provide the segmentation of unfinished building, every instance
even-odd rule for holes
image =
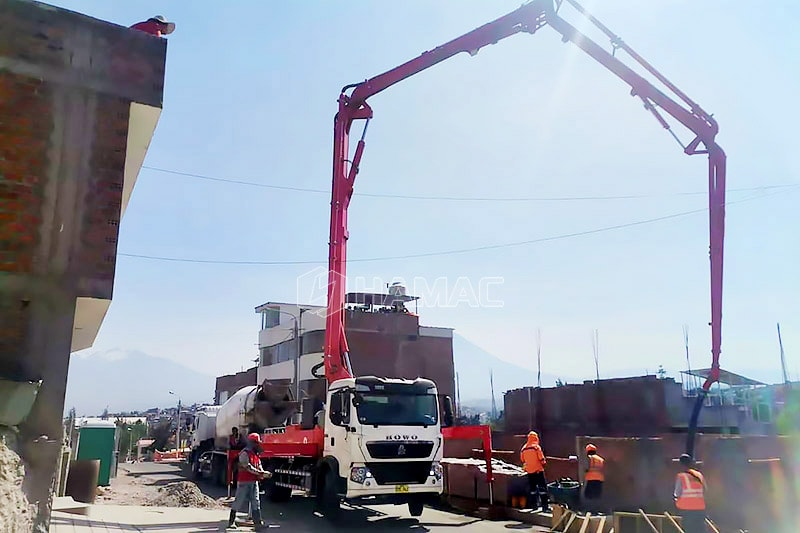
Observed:
[[[113,293],[119,226],[161,112],[166,52],[166,40],[44,4],[18,0],[0,2],[0,386],[0,425],[19,425],[19,436],[14,445],[26,465],[25,493],[37,506],[36,530],[47,531],[53,479],[62,444],[62,415],[70,352],[91,347],[108,309]]]

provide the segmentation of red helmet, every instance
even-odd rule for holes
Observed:
[[[595,445],[590,443],[585,446],[585,450],[587,454],[591,452],[596,452],[597,450],[596,446]]]
[[[247,440],[255,442],[260,443],[260,437],[258,433],[251,433],[247,435]]]

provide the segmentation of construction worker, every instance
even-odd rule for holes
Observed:
[[[234,450],[242,450],[245,446],[242,440],[237,427],[232,427],[230,435],[228,441],[229,449]]]
[[[175,23],[169,22],[162,15],[158,15],[148,19],[148,20],[134,24],[130,28],[144,32],[159,37],[170,34],[174,31],[176,27]]]
[[[256,530],[259,531],[263,529],[263,523],[261,517],[261,512],[258,481],[269,478],[273,475],[262,468],[260,456],[260,436],[256,433],[247,434],[246,447],[239,453],[239,477],[236,489],[234,502],[232,503],[229,517],[228,528],[233,529],[237,527],[235,521],[237,511],[247,512],[248,508]]]
[[[700,472],[693,468],[695,464],[693,458],[687,454],[682,454],[679,460],[683,470],[677,474],[675,483],[674,496],[675,505],[682,517],[682,528],[685,533],[706,533],[706,512],[705,497],[706,485],[704,477]]]
[[[520,459],[527,475],[531,500],[534,503],[528,507],[535,509],[537,506],[537,498],[542,511],[549,511],[547,487],[546,479],[544,469],[547,462],[540,444],[539,437],[535,431],[531,431],[528,435],[525,445],[521,448],[520,455]]]
[[[602,495],[605,476],[604,477],[605,460],[597,453],[597,449],[594,444],[590,443],[586,445],[585,450],[587,457],[587,467],[585,471],[585,482],[584,497],[587,501],[591,511],[597,512]]]

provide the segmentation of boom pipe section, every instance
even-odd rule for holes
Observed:
[[[612,47],[624,50],[689,108],[684,107],[558,15],[553,0],[534,0],[507,14],[399,66],[360,83],[349,85],[342,89],[339,99],[339,109],[335,119],[328,287],[328,312],[326,325],[325,369],[328,382],[351,376],[344,326],[345,280],[346,270],[347,212],[364,147],[364,138],[360,140],[352,162],[348,162],[350,130],[354,121],[371,119],[373,111],[366,102],[368,98],[461,52],[474,55],[483,47],[519,33],[533,33],[547,24],[561,35],[564,42],[570,41],[630,86],[632,95],[638,97],[663,127],[671,131],[669,125],[660,113],[661,109],[693,133],[695,137],[683,150],[688,155],[707,154],[709,162],[709,220],[712,353],[712,367],[702,388],[702,397],[719,378],[719,360],[721,351],[722,295],[725,200],[726,155],[715,139],[719,129],[716,120],[692,100],[585,9],[575,0],[566,1],[611,39]],[[701,402],[699,398],[690,421],[687,451],[692,449]]]

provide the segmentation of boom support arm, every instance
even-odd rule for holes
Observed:
[[[711,288],[712,369],[702,388],[705,394],[718,379],[721,344],[722,295],[726,155],[716,141],[718,126],[714,119],[587,11],[575,0],[533,0],[510,13],[461,36],[393,69],[362,82],[344,87],[338,101],[339,105],[334,124],[334,143],[329,262],[328,305],[325,352],[325,372],[329,382],[352,376],[344,327],[345,279],[346,272],[347,212],[365,143],[366,126],[373,113],[366,99],[401,81],[462,52],[474,55],[483,47],[518,33],[534,33],[546,25],[558,32],[564,42],[570,41],[630,86],[632,96],[638,97],[662,126],[678,139],[661,110],[694,134],[694,139],[682,148],[687,155],[707,154],[708,158]],[[572,6],[611,40],[612,52],[606,50],[559,16],[558,12],[564,2]],[[618,50],[624,51],[663,86],[663,91],[622,62],[614,53]],[[352,161],[348,161],[350,129],[356,120],[366,120],[364,131],[357,145]],[[690,423],[687,451],[692,454],[697,418],[704,394],[700,395]]]

